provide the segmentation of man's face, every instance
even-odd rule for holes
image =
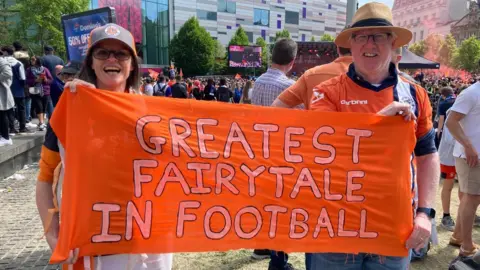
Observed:
[[[388,70],[392,57],[392,51],[394,39],[388,31],[380,29],[371,29],[369,30],[355,31],[350,40],[351,50],[355,65],[355,68],[362,73],[382,73]]]

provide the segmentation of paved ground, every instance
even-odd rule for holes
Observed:
[[[35,179],[38,169],[37,164],[16,173],[26,178],[22,179],[13,177],[9,179],[0,180],[0,233],[0,269],[57,269],[56,265],[48,265],[50,254],[48,247],[42,236],[42,228],[35,204]],[[267,269],[268,260],[256,261],[250,259],[250,251],[246,250],[226,252],[175,254],[174,268],[179,270],[202,269]],[[415,270],[434,269],[447,269],[449,263],[458,254],[458,250],[447,245],[451,233],[439,228],[440,245],[433,248],[426,260],[412,264],[411,268]],[[292,254],[290,262],[297,268],[304,269],[303,254]],[[454,215],[458,207],[458,202],[457,198],[453,198],[452,211]],[[480,243],[480,229],[475,228],[474,235],[477,243]],[[437,209],[441,209],[440,201],[438,197],[437,202]],[[457,192],[455,188],[454,195]]]

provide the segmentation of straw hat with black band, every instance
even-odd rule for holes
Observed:
[[[352,34],[357,31],[372,29],[380,29],[390,31],[394,34],[396,38],[393,47],[396,48],[406,45],[411,41],[413,35],[411,31],[402,27],[393,26],[393,16],[389,7],[381,3],[373,2],[364,5],[358,9],[353,18],[351,26],[342,31],[335,39],[335,44],[340,47],[350,48],[350,39]]]

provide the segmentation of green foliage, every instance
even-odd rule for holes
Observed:
[[[439,55],[437,59],[441,64],[449,66],[453,66],[453,59],[458,49],[457,50],[456,42],[454,38],[450,33],[449,35],[447,35],[444,41],[442,46],[439,51]]]
[[[315,42],[315,38],[312,34],[312,36],[310,40],[311,42]]]
[[[265,40],[261,37],[258,37],[256,41],[256,45],[261,47],[262,49],[262,55],[261,53],[262,61],[262,66],[259,70],[259,73],[265,73],[268,68],[269,56],[268,58],[269,53],[268,45]]]
[[[480,71],[479,62],[480,64],[480,41],[475,36],[471,36],[471,37],[463,41],[461,45],[458,50],[458,52],[454,57],[454,62],[457,68],[463,69],[469,72],[473,72]]]
[[[322,34],[321,41],[325,41],[332,42],[336,39],[335,38],[328,34],[324,34],[323,36]]]
[[[181,67],[185,76],[204,75],[210,71],[214,67],[215,59],[215,50],[216,46],[214,41],[204,27],[201,27],[197,18],[193,17],[188,20],[185,23],[171,41],[169,48],[169,51],[173,61],[175,62],[175,66]]]
[[[234,35],[230,41],[228,45],[241,45],[245,46],[249,45],[249,40],[247,35],[242,27],[240,26],[236,31]]]
[[[218,59],[224,59],[226,56],[226,48],[222,45],[220,41],[216,40],[214,40],[215,44],[215,58]]]
[[[420,41],[420,42],[413,43],[409,48],[409,52],[410,51],[419,56],[423,57],[427,51],[427,48],[424,41]]]
[[[276,32],[275,38],[275,42],[279,39],[285,38],[289,38],[291,37],[289,31],[286,29],[281,30],[283,31]]]
[[[44,45],[49,45],[55,48],[58,55],[65,58],[66,54],[66,47],[64,41],[63,32],[61,22],[61,16],[64,15],[84,11],[88,9],[89,0],[17,0],[15,5],[9,8],[9,11],[15,11],[20,16],[20,20],[17,24],[14,30],[15,31],[14,38],[24,43],[24,46],[28,48],[36,54],[41,54]]]

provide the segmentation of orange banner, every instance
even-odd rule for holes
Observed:
[[[279,249],[288,252],[336,252],[355,253],[362,252],[396,256],[408,256],[405,244],[413,226],[411,158],[415,143],[413,122],[407,123],[400,117],[383,117],[370,114],[329,113],[143,96],[80,88],[76,94],[66,90],[56,108],[51,124],[66,151],[59,241],[52,257],[52,263],[64,260],[72,249],[79,248],[81,256],[106,254],[223,251],[242,248]]]

